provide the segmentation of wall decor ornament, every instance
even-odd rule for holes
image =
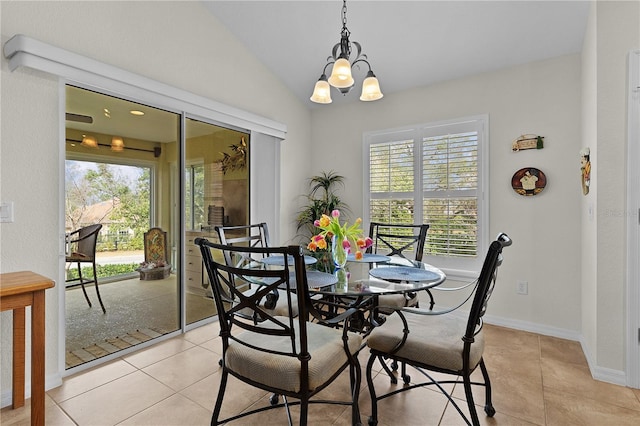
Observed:
[[[590,150],[587,146],[580,151],[581,178],[582,190],[584,195],[587,195],[589,193],[591,170],[590,154]]]
[[[547,183],[546,175],[539,169],[531,167],[525,167],[515,172],[511,180],[512,187],[516,193],[525,196],[533,196],[538,194],[543,191]]]
[[[544,147],[543,136],[532,134],[526,134],[520,136],[512,142],[512,151],[517,152],[522,150],[533,149],[541,149]]]
[[[232,149],[232,154],[221,152],[223,156],[222,160],[220,162],[222,169],[223,174],[227,174],[227,171],[240,170],[246,168],[247,164],[246,158],[247,154],[247,144],[243,135],[239,144],[233,144],[228,147]]]

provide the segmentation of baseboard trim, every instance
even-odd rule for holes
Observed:
[[[560,338],[579,342],[586,358],[591,375],[596,380],[623,386],[626,386],[627,380],[625,371],[616,370],[597,366],[591,353],[582,336],[579,332],[555,327],[546,326],[535,323],[493,316],[487,315],[484,318],[485,323],[530,332],[547,336]]]
[[[583,339],[580,339],[580,343],[588,364],[592,377],[597,380],[623,386],[627,386],[627,380],[626,373],[623,371],[606,368],[597,366],[591,352]]]
[[[45,391],[58,387],[62,385],[62,376],[58,374],[45,375]],[[2,393],[0,399],[0,408],[11,406],[12,402],[12,387],[8,386]],[[29,379],[25,384],[25,400],[31,398],[31,384]]]
[[[534,333],[554,337],[580,342],[581,340],[581,334],[576,331],[541,325],[536,323],[488,315],[485,315],[484,320],[485,323]]]

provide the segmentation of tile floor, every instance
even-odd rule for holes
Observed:
[[[213,323],[95,368],[66,378],[62,386],[48,391],[46,403],[46,424],[51,425],[208,425],[219,382],[218,362],[220,347],[217,324]],[[489,419],[479,406],[480,421],[484,425],[640,425],[640,391],[592,380],[579,343],[505,328],[486,325],[487,343],[485,358],[493,383],[493,399],[497,414]],[[415,389],[382,401],[379,406],[379,425],[463,425],[463,421],[442,395],[430,389]],[[267,404],[269,395],[230,379],[224,414],[239,412],[255,404]],[[346,425],[350,423],[349,407],[315,405],[310,410],[310,425]],[[286,425],[284,411],[274,410],[246,418],[233,424]],[[2,409],[0,419],[2,426],[29,424],[29,400],[26,406],[18,410]],[[345,374],[325,391],[334,394],[348,392],[348,378]],[[365,381],[360,400],[361,411],[365,424],[371,409]],[[383,372],[374,378],[378,390],[392,386]],[[361,353],[361,364],[366,364],[367,349]],[[454,397],[463,398],[464,393],[456,387]],[[479,391],[475,402],[483,404],[484,399]]]

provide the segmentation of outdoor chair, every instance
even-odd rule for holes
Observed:
[[[221,244],[226,245],[252,247],[260,247],[265,248],[270,246],[269,234],[267,223],[263,223],[241,226],[215,226]],[[275,289],[259,301],[263,307],[275,315],[287,315],[287,307],[285,303],[281,301],[281,297],[284,297],[284,291],[280,289]],[[225,260],[229,266],[239,261],[239,259],[232,259],[229,252],[225,252]],[[252,294],[257,290],[257,286],[247,283],[246,294]],[[252,259],[258,262],[269,254],[262,254],[259,259]],[[298,314],[297,309],[294,304],[293,316]],[[238,252],[234,256],[241,256]],[[251,314],[247,310],[246,314]]]
[[[65,283],[67,288],[80,285],[89,307],[93,306],[86,291],[85,284],[94,283],[98,299],[103,313],[107,313],[100,295],[96,267],[96,250],[97,238],[102,226],[101,224],[94,224],[79,229],[71,233],[67,234],[67,243],[69,246],[68,253],[65,259],[67,263],[76,264],[78,272],[78,278],[68,278]],[[93,279],[88,279],[82,275],[82,263],[88,263],[92,265],[93,273]]]
[[[357,309],[347,310],[335,318],[324,320],[314,309],[310,299],[303,254],[299,246],[269,248],[224,245],[212,243],[200,237],[194,241],[200,248],[211,284],[218,313],[222,348],[221,377],[211,425],[218,425],[271,409],[285,407],[289,424],[293,424],[289,407],[300,406],[299,425],[307,425],[309,403],[351,405],[352,424],[360,424],[358,401],[361,376],[360,367],[356,356],[362,345],[362,336],[348,331],[350,317]],[[270,405],[244,411],[225,419],[220,419],[229,374],[245,383],[283,397],[282,404],[272,398]],[[334,381],[348,367],[350,376],[349,400],[323,400],[312,398]],[[288,315],[280,316],[264,308],[260,300],[272,290],[285,288],[281,301],[286,305]],[[283,256],[284,265],[271,265],[267,268],[251,259],[272,255]],[[258,289],[250,294],[245,293],[237,284],[246,281],[258,284]],[[222,251],[226,258],[240,259],[240,263],[217,262],[212,254],[216,251]],[[252,317],[261,319],[253,322],[246,319],[245,310],[253,311]],[[300,315],[294,316],[295,309]]]
[[[419,387],[434,385],[444,394],[468,424],[480,425],[473,398],[472,385],[485,386],[485,412],[490,418],[496,413],[491,400],[491,384],[483,357],[484,344],[483,317],[486,311],[488,301],[495,287],[498,268],[502,262],[502,249],[512,244],[507,234],[501,233],[488,249],[479,278],[470,284],[459,289],[472,288],[467,297],[458,306],[440,310],[428,310],[413,308],[403,308],[388,316],[385,323],[372,331],[367,342],[370,352],[366,373],[373,413],[369,419],[369,425],[376,425],[378,421],[378,401],[402,392]],[[391,359],[414,367],[427,378],[425,382],[408,384],[377,397],[373,381],[372,368],[375,360],[381,358]],[[471,423],[467,418],[454,399],[441,385],[463,383]],[[471,299],[473,300],[466,318],[454,312]],[[471,375],[479,365],[483,378],[483,382],[471,382]],[[451,380],[436,380],[428,371],[453,375]],[[393,419],[387,419],[386,423],[393,422]]]

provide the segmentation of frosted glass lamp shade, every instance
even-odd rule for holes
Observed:
[[[316,82],[314,90],[310,100],[316,103],[327,104],[332,102],[330,91],[330,86],[327,80],[325,74]]]
[[[332,73],[328,80],[330,85],[337,88],[346,88],[350,87],[354,84],[354,80],[352,76],[351,69],[351,65],[347,59],[343,58],[339,58],[333,65]]]
[[[377,79],[373,73],[369,72],[367,76],[363,82],[361,95],[360,100],[365,101],[374,101],[384,97],[380,89],[379,83]]]

